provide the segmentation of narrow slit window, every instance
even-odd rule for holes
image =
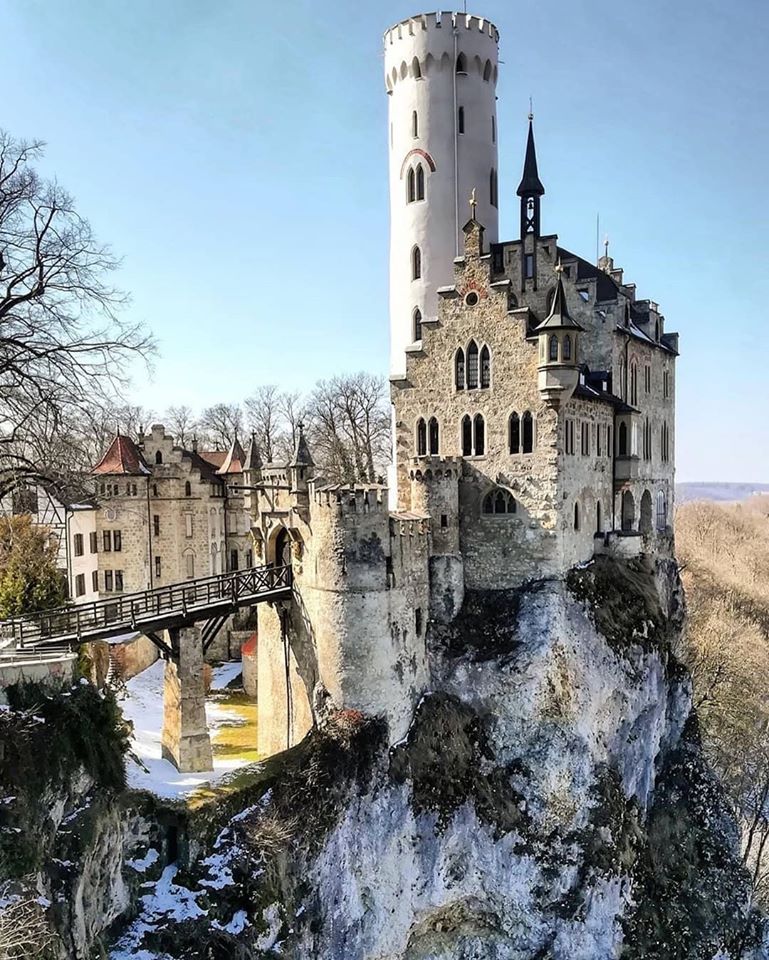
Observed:
[[[425,419],[419,418],[417,425],[417,456],[425,456],[427,453],[427,429]]]
[[[480,358],[480,382],[481,388],[489,388],[491,379],[491,367],[490,352],[487,346],[484,346],[481,351]]]
[[[418,164],[416,171],[416,200],[423,200],[425,197],[425,179],[424,170],[421,164]]]
[[[472,456],[472,421],[469,415],[465,415],[462,420],[461,427],[461,447],[463,456]]]
[[[419,134],[419,129],[418,114],[415,109],[412,113],[412,138],[418,138]]]
[[[473,425],[474,454],[477,456],[483,456],[485,453],[485,422],[482,414],[476,414]]]
[[[463,390],[465,387],[465,354],[463,349],[459,348],[456,354],[455,361],[455,381],[457,390]]]
[[[412,276],[412,280],[420,279],[422,275],[422,265],[421,250],[419,246],[415,246],[412,251],[411,258]]]
[[[413,331],[414,341],[418,342],[422,340],[422,314],[418,307],[413,311]]]
[[[527,454],[532,453],[534,448],[534,422],[533,417],[530,411],[526,411],[523,415],[522,420],[522,453]]]
[[[516,412],[511,414],[509,421],[509,450],[511,454],[516,454],[520,453],[521,445],[521,440],[520,419],[518,413]]]
[[[428,430],[428,437],[429,451],[430,455],[435,456],[439,455],[439,426],[437,418],[433,417],[429,419]]]
[[[463,106],[458,107],[458,119],[457,123],[458,133],[463,135],[465,132],[465,111]]]

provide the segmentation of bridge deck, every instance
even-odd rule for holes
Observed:
[[[228,615],[240,608],[262,602],[290,597],[292,579],[290,566],[272,567],[265,566],[202,578],[80,605],[69,605],[31,616],[0,622],[0,640],[21,650],[51,645],[74,644],[90,640],[105,639],[135,630],[153,632]]]

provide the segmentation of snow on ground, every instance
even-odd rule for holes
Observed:
[[[146,770],[131,757],[127,764],[128,785],[133,788],[147,790],[166,798],[184,798],[201,786],[215,782],[233,770],[246,764],[247,760],[231,756],[224,758],[217,757],[214,743],[214,771],[189,774],[179,773],[172,763],[162,758],[161,739],[163,720],[163,695],[164,661],[158,660],[152,666],[127,682],[125,692],[118,696],[125,718],[133,723],[132,751],[146,768]],[[214,702],[207,700],[206,711],[209,728],[213,736],[216,729],[230,725],[237,726],[242,724],[242,717],[225,702]],[[212,691],[222,690],[242,672],[241,662],[224,663],[213,670]]]

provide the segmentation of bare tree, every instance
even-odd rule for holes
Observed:
[[[228,448],[236,436],[242,438],[244,434],[242,408],[237,404],[231,404],[219,403],[204,409],[199,419],[199,425],[204,442],[219,447]]]
[[[383,379],[369,374],[360,374],[336,377],[329,381],[320,381],[309,398],[307,406],[312,444],[319,464],[329,479],[338,482],[376,482],[385,471],[390,457],[390,421],[386,390]]]
[[[249,426],[255,435],[264,461],[271,462],[276,459],[278,447],[285,447],[282,411],[282,395],[276,385],[266,385],[258,388],[245,402]]]
[[[185,405],[169,407],[164,416],[165,425],[174,436],[176,443],[186,448],[197,434],[198,424],[190,407]]]
[[[25,958],[42,957],[58,943],[58,938],[46,919],[42,898],[29,895],[23,896],[19,895],[10,899],[8,903],[0,909],[0,959],[5,960],[25,960]]]
[[[42,144],[17,141],[0,131],[0,494],[23,478],[40,479],[42,471],[34,446],[34,437],[53,436],[64,423],[66,410],[96,408],[127,383],[132,357],[146,357],[155,347],[140,327],[120,321],[118,313],[127,298],[106,280],[118,264],[110,250],[96,239],[89,224],[76,210],[73,201],[58,184],[41,179],[31,164],[42,155]]]

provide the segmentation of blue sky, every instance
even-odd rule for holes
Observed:
[[[419,10],[409,2],[287,0],[276,6],[255,0],[102,0],[3,0],[3,125],[15,135],[48,141],[44,170],[70,189],[98,232],[124,259],[120,282],[132,295],[130,314],[153,329],[162,349],[151,381],[140,375],[135,399],[152,409],[239,400],[265,382],[305,390],[321,377],[359,369],[388,371],[388,232],[386,102],[382,79],[381,34],[390,24]],[[517,235],[517,197],[529,95],[534,97],[540,170],[547,192],[543,205],[543,230],[558,233],[565,247],[593,257],[597,210],[617,261],[643,297],[655,299],[682,339],[678,378],[678,478],[682,480],[769,480],[766,336],[769,118],[765,39],[769,32],[769,5],[759,0],[654,0],[621,4],[599,0],[549,0],[540,4],[485,0],[471,11],[493,19],[502,34],[499,97],[501,239]]]

